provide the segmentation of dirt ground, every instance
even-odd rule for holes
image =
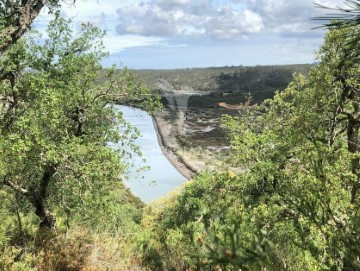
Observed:
[[[204,171],[215,171],[227,169],[227,161],[229,153],[229,140],[225,129],[222,124],[222,115],[227,114],[233,115],[240,114],[235,110],[231,110],[224,108],[192,108],[190,107],[182,112],[177,112],[166,107],[162,112],[158,113],[154,116],[154,123],[158,129],[159,141],[162,147],[164,153],[170,161],[185,177],[190,178]]]

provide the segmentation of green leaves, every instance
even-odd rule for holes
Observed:
[[[349,194],[354,191],[352,182],[359,178],[355,174],[358,164],[358,149],[350,146],[349,141],[356,141],[359,136],[358,130],[349,130],[358,120],[358,98],[350,93],[358,91],[358,76],[360,67],[348,53],[346,49],[348,45],[344,39],[344,30],[335,30],[328,33],[324,46],[320,50],[320,64],[311,71],[309,77],[295,75],[293,81],[284,92],[276,94],[273,100],[265,101],[259,113],[254,112],[250,122],[243,118],[236,120],[228,118],[227,123],[232,141],[234,159],[240,165],[249,169],[245,182],[253,195],[252,212],[263,203],[269,210],[284,205],[285,218],[294,223],[287,223],[282,214],[274,219],[272,228],[284,222],[290,227],[295,226],[294,230],[302,241],[300,245],[296,236],[286,242],[296,244],[302,249],[309,252],[314,259],[325,261],[325,266],[332,268],[348,264],[342,255],[350,252],[347,248],[347,237],[343,233],[348,219],[357,214],[353,212],[354,205]],[[278,239],[271,239],[275,244]]]
[[[15,45],[2,57],[0,62],[1,94],[4,102],[0,116],[0,167],[0,182],[6,175],[13,186],[6,185],[8,190],[14,193],[27,190],[29,194],[23,195],[36,210],[50,209],[74,214],[86,208],[96,208],[88,214],[96,215],[97,205],[91,206],[95,201],[102,202],[101,197],[117,197],[109,191],[119,192],[123,199],[127,197],[121,182],[125,175],[127,166],[131,163],[126,154],[137,147],[133,144],[138,134],[115,110],[112,104],[118,101],[130,104],[142,104],[149,110],[154,110],[158,100],[125,69],[118,72],[115,68],[106,69],[101,66],[100,62],[104,55],[101,39],[105,33],[89,24],[83,25],[78,33],[74,33],[70,25],[72,21],[64,20],[57,13],[55,20],[49,24],[48,37],[41,46],[35,39],[24,40]],[[123,212],[122,208],[109,206],[109,213]],[[120,149],[111,148],[110,142],[128,147]],[[48,177],[48,167],[54,172]],[[113,204],[122,204],[122,199]]]
[[[295,74],[293,80],[283,92],[277,92],[274,98],[252,108],[238,117],[224,116],[224,122],[228,129],[231,142],[231,156],[228,162],[243,170],[238,176],[227,174],[203,174],[187,185],[179,195],[160,208],[154,219],[158,223],[148,228],[153,234],[149,242],[157,241],[155,250],[161,257],[164,266],[175,269],[185,262],[191,267],[205,270],[220,268],[224,270],[355,270],[359,267],[359,251],[354,244],[360,237],[358,220],[360,167],[360,135],[359,78],[360,68],[356,53],[349,53],[349,40],[357,29],[334,29],[327,34],[325,43],[319,51],[319,64],[313,68],[307,77]],[[167,241],[176,238],[179,251],[172,252],[173,244]],[[151,264],[151,259],[146,258],[145,262]],[[170,265],[177,260],[178,264]],[[359,50],[357,45],[353,50]]]

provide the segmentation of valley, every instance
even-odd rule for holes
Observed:
[[[204,171],[215,171],[226,168],[233,172],[241,172],[243,169],[229,167],[227,162],[230,142],[225,129],[222,124],[223,115],[238,116],[253,108],[253,104],[259,104],[266,99],[272,98],[276,91],[281,91],[286,88],[294,73],[307,74],[313,65],[307,64],[297,65],[266,66],[246,67],[241,66],[235,67],[201,68],[166,70],[137,70],[131,71],[153,91],[161,95],[161,100],[164,107],[162,111],[154,113],[154,118],[158,133],[164,146],[165,154],[177,169],[188,179]]]

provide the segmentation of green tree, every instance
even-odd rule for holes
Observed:
[[[240,120],[240,125],[232,119],[229,124],[232,129],[233,146],[239,163],[251,169],[246,179],[250,190],[256,189],[258,196],[252,199],[254,206],[266,201],[268,208],[279,208],[279,213],[273,220],[274,226],[287,219],[296,232],[298,237],[290,242],[309,252],[319,263],[319,269],[330,268],[338,270],[356,270],[359,266],[358,258],[359,252],[355,245],[360,235],[358,220],[360,174],[359,169],[359,129],[360,125],[358,89],[359,83],[358,76],[360,68],[354,56],[354,48],[359,48],[358,44],[354,45],[348,41],[360,30],[356,27],[342,29],[332,29],[326,36],[325,42],[318,53],[320,64],[311,71],[309,77],[297,76],[285,91],[276,95],[274,99],[264,103],[260,109],[260,117],[254,116],[248,120]],[[301,245],[297,244],[301,239]],[[350,45],[353,50],[349,50]]]
[[[242,167],[245,172],[234,177],[227,174],[203,175],[186,187],[182,193],[155,216],[155,223],[149,228],[155,242],[145,243],[145,253],[165,255],[176,247],[170,241],[175,239],[189,245],[171,257],[183,258],[189,265],[201,267],[205,270],[216,269],[217,264],[225,270],[257,270],[264,268],[271,270],[356,270],[360,268],[358,243],[360,239],[359,209],[360,205],[359,185],[360,181],[360,135],[359,80],[360,66],[349,47],[359,50],[359,44],[354,45],[348,41],[359,31],[359,26],[348,28],[333,29],[327,33],[324,44],[318,52],[319,64],[312,69],[308,77],[297,75],[284,91],[238,118],[226,117],[226,124],[230,132],[232,155],[230,161],[235,166]],[[173,261],[165,256],[162,261],[168,264]]]
[[[125,174],[127,162],[126,148],[111,147],[109,143],[127,146],[136,150],[134,142],[137,133],[114,108],[114,101],[125,103],[139,100],[139,104],[150,110],[155,107],[157,99],[125,69],[119,72],[114,69],[103,69],[99,61],[105,56],[101,40],[104,33],[89,24],[84,25],[76,36],[67,21],[58,17],[49,24],[48,37],[43,44],[39,44],[36,39],[22,40],[8,49],[1,59],[0,65],[3,79],[0,83],[2,102],[0,117],[0,155],[0,187],[9,196],[18,198],[24,213],[34,211],[40,220],[40,227],[51,228],[55,226],[55,210],[67,213],[76,211],[82,206],[89,206],[96,203],[103,194],[122,186],[121,181]]]

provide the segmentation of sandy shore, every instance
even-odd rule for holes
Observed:
[[[176,154],[176,150],[172,148],[167,144],[165,143],[170,139],[166,138],[169,136],[163,132],[164,127],[160,127],[156,116],[152,116],[153,123],[157,136],[158,141],[161,149],[164,155],[169,161],[183,176],[189,180],[196,176],[198,173],[188,164],[179,156]]]
[[[237,174],[241,174],[244,170],[240,168],[236,168],[229,166],[228,159],[228,152],[223,151],[224,146],[215,144],[211,146],[205,146],[205,147],[198,142],[198,144],[191,142],[191,132],[188,127],[185,131],[186,135],[180,135],[178,132],[178,128],[179,122],[172,111],[164,109],[163,111],[156,114],[152,117],[153,121],[153,124],[157,134],[158,142],[164,155],[170,162],[185,178],[190,179],[205,171],[210,172],[228,171]],[[207,135],[205,131],[203,134],[203,140],[207,140]]]

